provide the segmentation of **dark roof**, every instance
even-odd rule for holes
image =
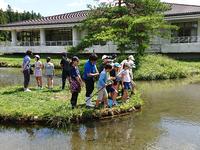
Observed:
[[[35,19],[23,21],[17,22],[12,23],[4,25],[0,25],[0,27],[4,27],[4,26],[8,27],[17,26],[21,26],[38,25],[42,25],[57,24],[74,23],[78,23],[84,20],[85,20],[88,15],[88,10],[82,10],[84,11],[80,11],[68,13],[58,15],[43,17],[39,19]]]
[[[171,6],[171,10],[165,12],[165,16],[174,16],[187,15],[196,14],[200,14],[200,6],[196,5],[179,4],[172,3],[167,3]]]
[[[16,22],[4,25],[0,25],[0,27],[5,27],[22,26],[40,25],[61,24],[72,23],[79,23],[87,18],[89,11],[87,10],[82,10],[84,11],[80,11],[68,13],[57,15],[45,17],[43,17],[39,19],[35,19],[18,22]],[[165,16],[177,16],[191,14],[200,14],[200,6],[194,5],[179,4],[171,3],[166,3],[169,4],[171,6],[171,10],[164,12]]]

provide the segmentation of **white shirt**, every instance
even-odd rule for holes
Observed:
[[[126,69],[128,70],[122,70],[123,79],[121,80],[124,82],[131,82],[130,71],[131,70]]]
[[[136,67],[134,61],[130,60],[123,60],[121,63],[122,67],[125,63],[128,63],[131,68],[131,69]]]

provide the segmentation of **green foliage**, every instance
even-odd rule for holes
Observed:
[[[38,14],[32,11],[31,12],[27,11],[22,12],[24,13],[18,12],[13,10],[9,4],[6,11],[2,11],[4,10],[0,9],[0,23],[1,25],[14,22],[27,20],[31,19],[35,19],[43,17],[39,13]],[[10,33],[5,31],[0,31],[0,41],[5,41],[9,39],[10,39]]]
[[[169,5],[163,3],[158,0],[116,0],[114,5],[111,3],[105,4],[107,3],[101,3],[98,7],[94,7],[90,6],[91,10],[89,13],[89,17],[83,22],[83,28],[88,30],[88,36],[86,36],[76,48],[78,50],[86,48],[88,45],[90,46],[97,41],[111,41],[117,45],[120,52],[123,53],[127,50],[136,50],[139,55],[143,55],[145,50],[150,44],[150,39],[156,35],[158,36],[161,35],[161,30],[173,28],[164,20],[164,12],[169,9]]]

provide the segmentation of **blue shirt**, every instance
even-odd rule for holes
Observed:
[[[31,60],[29,56],[27,54],[23,59],[23,66],[24,70],[28,70],[30,67],[30,60]]]
[[[75,79],[76,77],[80,76],[80,73],[77,67],[72,67],[70,71],[70,74],[71,78]]]
[[[100,76],[98,82],[97,87],[100,88],[104,87],[108,79],[108,75],[106,71],[105,72],[105,68],[100,74]]]
[[[92,77],[88,77],[88,74],[91,73],[96,73],[96,65],[91,63],[89,60],[85,63],[84,68],[83,79],[86,80],[90,78],[94,78]]]

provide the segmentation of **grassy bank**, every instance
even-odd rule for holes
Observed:
[[[69,90],[61,91],[57,86],[52,92],[47,89],[39,90],[32,89],[32,92],[23,92],[22,88],[18,87],[7,87],[9,88],[0,89],[0,122],[5,123],[3,122],[22,123],[32,123],[48,125],[57,127],[64,126],[71,122],[81,122],[96,119],[101,119],[109,117],[113,117],[117,115],[123,114],[135,110],[134,106],[138,104],[143,104],[139,93],[132,97],[128,103],[121,104],[118,106],[111,108],[97,110],[93,109],[89,109],[85,108],[84,101],[84,91],[81,92],[79,97],[78,104],[78,108],[72,110],[70,106],[70,94]]]
[[[166,79],[185,78],[196,74],[200,74],[200,61],[191,62],[175,60],[166,56],[158,55],[147,55],[143,57],[140,60],[139,64],[134,72],[134,76],[135,80],[149,80]],[[0,67],[4,66],[5,67],[21,67],[22,57],[23,56],[17,55],[0,55]],[[55,64],[56,68],[60,68],[59,64],[60,62],[60,56],[53,55],[52,58],[52,62]],[[81,71],[83,70],[83,66],[86,60],[87,59],[81,59],[80,66]],[[127,57],[122,55],[118,57],[119,62],[120,62]],[[46,55],[42,55],[41,58],[41,62],[45,62]],[[102,62],[99,59],[97,66]],[[33,58],[31,63],[35,63],[34,62]]]
[[[139,65],[137,69],[134,73],[134,76],[136,80],[151,80],[164,79],[168,79],[185,78],[194,75],[200,74],[200,61],[192,62],[181,61],[175,60],[166,56],[158,55],[148,55],[141,58]]]

